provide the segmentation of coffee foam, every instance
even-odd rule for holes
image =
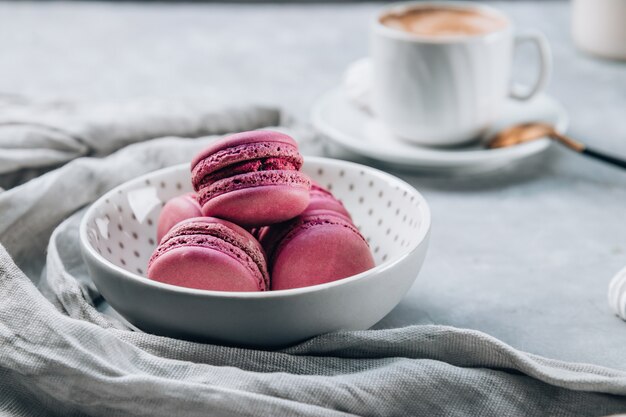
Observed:
[[[486,34],[504,29],[508,24],[505,19],[493,14],[475,9],[468,9],[437,7],[429,8],[416,8],[397,13],[390,13],[380,18],[380,22],[385,26],[413,34],[428,37],[473,36]]]

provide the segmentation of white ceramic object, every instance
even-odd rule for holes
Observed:
[[[422,145],[445,146],[462,143],[479,136],[496,121],[507,96],[520,100],[530,99],[544,88],[550,73],[551,62],[548,44],[543,35],[535,31],[516,34],[512,23],[507,16],[489,6],[468,2],[413,2],[396,4],[384,9],[372,23],[371,36],[371,56],[373,63],[373,110],[393,133],[405,139]],[[407,10],[432,7],[470,9],[502,19],[509,23],[503,29],[482,35],[441,37],[421,36],[384,26],[379,19],[389,13],[400,14]],[[529,41],[537,46],[540,57],[540,65],[536,82],[524,92],[511,91],[511,69],[515,45]]]
[[[89,208],[81,223],[80,236],[83,255],[95,284],[108,303],[132,324],[151,333],[186,339],[255,347],[282,347],[324,333],[342,329],[367,329],[380,320],[397,305],[413,283],[421,267],[427,250],[430,225],[430,213],[426,201],[412,186],[393,176],[372,168],[344,161],[307,156],[303,170],[319,183],[328,188],[342,201],[351,213],[355,223],[370,244],[376,263],[375,268],[349,278],[316,286],[280,291],[240,293],[197,290],[174,286],[150,280],[144,276],[148,260],[156,246],[156,224],[161,207],[168,199],[191,190],[188,164],[163,169],[128,182],[108,192]]]
[[[626,268],[623,268],[614,276],[609,285],[608,298],[610,308],[615,314],[623,320],[626,320]]]
[[[572,0],[572,36],[577,46],[583,50],[602,57],[626,60],[626,0]]]
[[[546,138],[508,148],[494,149],[487,149],[480,143],[467,147],[445,148],[431,148],[419,146],[402,140],[393,134],[371,113],[353,104],[343,89],[337,88],[327,93],[317,100],[312,109],[312,121],[316,129],[333,142],[350,151],[393,166],[418,171],[461,174],[472,172],[493,170],[542,152],[550,146],[550,140]],[[562,106],[554,99],[543,93],[531,100],[522,102],[510,99],[505,101],[500,117],[486,133],[486,137],[506,127],[527,121],[543,121],[554,125],[558,131],[564,133],[568,124],[568,116]]]

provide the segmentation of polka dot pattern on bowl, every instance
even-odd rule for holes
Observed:
[[[304,170],[314,181],[327,188],[344,204],[353,217],[354,223],[368,241],[377,265],[392,261],[416,246],[422,238],[422,229],[425,210],[420,207],[423,198],[410,186],[397,178],[364,168],[356,164],[325,164],[317,162],[305,162]],[[121,186],[117,191],[109,193],[99,202],[87,224],[87,234],[89,242],[98,253],[112,263],[133,273],[144,275],[147,267],[148,260],[156,247],[156,226],[159,214],[164,203],[173,197],[192,191],[187,164],[175,170],[155,172],[145,179],[132,181]]]

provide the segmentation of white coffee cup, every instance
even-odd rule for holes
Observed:
[[[572,35],[577,46],[583,50],[602,57],[626,60],[626,0],[573,0],[572,5]]]
[[[520,100],[528,100],[543,89],[549,77],[551,61],[548,43],[542,34],[534,31],[516,34],[512,23],[508,17],[492,7],[469,2],[415,2],[394,4],[386,8],[376,17],[371,30],[371,54],[373,65],[372,105],[374,112],[393,133],[406,140],[425,145],[446,146],[466,142],[481,135],[497,118],[507,96]],[[401,14],[407,11],[421,8],[468,9],[503,19],[506,24],[498,30],[479,35],[431,36],[419,35],[384,25],[380,19],[390,14]],[[524,42],[532,42],[537,46],[540,57],[539,72],[535,84],[520,91],[511,89],[512,62],[515,46]]]

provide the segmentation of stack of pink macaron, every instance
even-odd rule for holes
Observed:
[[[163,207],[157,229],[159,244],[149,261],[147,276],[153,280],[190,288],[227,291],[259,291],[289,289],[330,282],[357,274],[373,267],[374,263],[368,244],[353,223],[346,209],[330,192],[315,184],[301,170],[303,159],[294,140],[285,134],[271,131],[251,131],[228,136],[196,154],[191,163],[191,179],[195,192],[174,198]]]

